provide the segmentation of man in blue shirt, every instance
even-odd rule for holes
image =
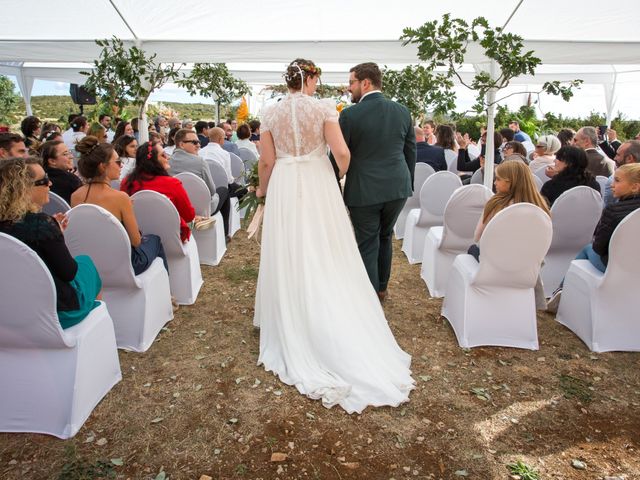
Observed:
[[[514,138],[516,140],[522,143],[526,142],[524,141],[532,142],[530,136],[525,132],[520,130],[519,123],[517,120],[511,120],[509,123],[509,128],[515,133]]]

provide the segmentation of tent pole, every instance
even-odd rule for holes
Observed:
[[[34,78],[26,76],[24,71],[21,66],[19,72],[16,76],[17,82],[25,104],[27,116],[32,116],[33,114],[31,102],[31,96],[34,80]]]
[[[616,96],[617,78],[617,72],[614,72],[613,79],[613,83],[603,84],[605,94],[606,108],[606,114],[605,123],[610,128],[613,115],[613,111],[616,101],[615,94]]]
[[[494,143],[495,121],[495,107],[494,103],[496,98],[496,89],[492,88],[487,93],[487,97],[486,98],[488,106],[487,111],[487,126],[485,146],[484,179],[484,185],[491,190],[493,189],[494,169],[494,162],[495,164],[494,154],[495,148]],[[494,60],[491,60],[490,67],[490,74],[492,79],[496,79],[496,64]]]

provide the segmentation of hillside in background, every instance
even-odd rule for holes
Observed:
[[[62,124],[66,122],[67,116],[71,113],[79,113],[79,106],[73,103],[70,96],[36,96],[32,97],[32,107],[34,115],[44,120],[55,121]],[[180,118],[211,120],[215,120],[215,106],[210,104],[194,103],[193,104],[170,102],[162,102],[161,106],[176,112]],[[91,121],[97,116],[96,109],[100,107],[97,105],[88,105],[84,107],[84,113]],[[132,107],[128,107],[125,111],[125,118],[131,118],[135,116],[136,109]],[[158,112],[158,105],[150,105],[148,113],[152,116]],[[223,107],[221,107],[221,115],[223,118],[234,111]],[[23,118],[26,114],[23,102],[20,105],[21,112],[16,112]]]

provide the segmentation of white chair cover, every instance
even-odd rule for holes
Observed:
[[[563,291],[556,320],[570,329],[594,352],[617,351],[640,351],[640,325],[638,312],[640,311],[640,297],[637,292],[638,274],[640,270],[640,255],[638,251],[638,238],[640,238],[640,209],[628,215],[618,226],[612,236],[609,247],[609,257],[606,272],[602,273],[592,266],[588,260],[573,260],[565,278]]]
[[[214,217],[216,220],[212,228],[204,230],[193,230],[191,235],[195,237],[199,256],[200,264],[215,266],[219,264],[226,251],[226,244],[222,214],[219,211]],[[207,217],[211,216],[210,203],[210,193],[204,181],[199,177],[194,174],[187,172],[183,172],[174,177],[181,180],[183,185],[196,212],[196,215]]]
[[[132,196],[135,214],[138,224],[144,234],[155,234],[160,237],[168,260],[171,293],[178,304],[189,305],[195,303],[198,294],[203,282],[199,262],[198,249],[193,235],[187,243],[183,244],[180,238],[179,215],[175,207],[167,197],[155,191],[141,190]]]
[[[51,191],[49,193],[49,202],[43,206],[42,211],[47,214],[52,216],[58,213],[64,213],[70,210],[70,206],[63,198]]]
[[[591,242],[594,230],[600,218],[602,210],[602,197],[593,189],[587,186],[578,186],[566,191],[559,196],[552,206],[553,239],[541,271],[541,277],[543,284],[545,296],[550,297],[554,291],[560,284],[577,253],[586,245]]]
[[[435,170],[430,165],[423,162],[418,162],[415,167],[414,178],[414,185],[413,195],[407,199],[405,205],[399,215],[394,228],[394,232],[397,239],[402,239],[404,236],[404,230],[407,216],[411,210],[420,207],[420,193],[422,186],[428,177],[434,174]]]
[[[601,197],[604,197],[608,181],[608,177],[600,175],[599,175],[595,177],[595,178],[598,183],[600,187],[600,191]]]
[[[421,188],[419,200],[420,208],[412,210],[406,218],[402,250],[407,257],[410,264],[421,263],[424,249],[424,240],[429,229],[434,226],[442,225],[445,208],[453,192],[462,185],[459,176],[449,171],[440,171],[428,177]]]
[[[492,197],[492,191],[483,185],[468,185],[457,188],[446,205],[443,218],[443,226],[430,228],[425,239],[421,271],[421,278],[425,281],[431,297],[441,297],[445,295],[450,270],[456,256],[467,251],[474,241],[474,231],[488,199]]]
[[[538,191],[539,192],[544,184],[542,180],[537,175],[533,174],[532,175],[533,179],[535,184]]]
[[[224,186],[229,188],[229,195],[231,192],[228,182],[228,178],[224,167],[215,161],[211,160],[207,160],[214,182],[217,187]],[[229,236],[233,237],[233,236],[240,228],[240,215],[238,209],[238,200],[234,197],[230,197],[229,229]]]
[[[118,348],[140,352],[144,352],[149,348],[164,325],[173,318],[169,280],[168,274],[161,259],[156,258],[146,271],[136,277],[131,264],[131,246],[127,232],[122,225],[110,212],[96,205],[84,204],[75,207],[68,212],[69,221],[64,237],[68,248],[72,255],[87,255],[91,257],[100,275],[103,284],[102,295],[113,321]]]
[[[533,172],[535,176],[539,178],[539,179],[542,183],[543,184],[550,180],[550,177],[549,177],[545,174],[546,166],[545,166],[538,169]]]
[[[471,177],[470,182],[470,184],[483,184],[484,182],[484,176],[483,171],[480,167],[479,169],[475,171]]]
[[[92,310],[87,317],[78,324],[65,330],[61,329],[56,310],[56,292],[53,280],[47,268],[35,252],[15,238],[0,233],[0,262],[2,266],[0,282],[0,382],[3,388],[0,397],[0,432],[29,432],[49,434],[64,439],[74,436],[100,401],[122,377],[120,369],[113,324],[104,302]]]
[[[241,158],[237,155],[235,153],[229,152],[231,161],[231,166],[232,174],[236,182],[242,185],[245,185],[245,169],[244,164]]]
[[[258,162],[258,157],[250,150],[244,147],[238,147],[238,155],[242,160],[244,164],[245,171],[250,171],[253,167],[254,164]]]
[[[444,151],[445,155],[445,159],[447,163],[448,168],[448,172],[449,171],[453,173],[458,174],[457,163],[458,154],[454,151],[450,149],[445,149]]]
[[[480,257],[479,264],[471,255],[463,254],[456,256],[448,282],[441,314],[448,319],[456,335],[460,346],[465,348],[482,345],[491,345],[538,349],[534,289],[539,273],[541,263],[551,242],[552,228],[550,217],[539,207],[526,203],[520,203],[509,206],[500,212],[487,224],[479,243]]]

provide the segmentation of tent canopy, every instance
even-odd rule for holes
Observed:
[[[534,50],[543,63],[535,78],[523,77],[516,80],[519,84],[542,83],[547,80],[566,80],[581,78],[586,82],[614,86],[621,75],[640,73],[640,32],[637,27],[637,3],[631,0],[615,0],[603,7],[601,1],[585,0],[579,3],[542,0],[462,0],[452,3],[409,0],[402,3],[401,8],[377,7],[363,0],[310,2],[289,0],[247,0],[231,9],[220,3],[185,0],[176,4],[149,0],[67,0],[54,4],[42,0],[8,1],[3,11],[5,19],[0,35],[0,73],[15,75],[25,98],[29,97],[34,78],[81,83],[84,78],[78,71],[88,69],[101,50],[93,41],[114,36],[156,54],[160,62],[225,62],[234,74],[250,83],[261,84],[280,82],[283,65],[298,57],[311,58],[323,67],[323,80],[328,83],[345,83],[347,69],[365,60],[398,67],[417,62],[415,46],[403,46],[398,39],[404,27],[418,27],[428,20],[439,19],[446,13],[469,20],[482,15],[494,26],[507,25],[506,30],[524,37],[526,49]],[[473,47],[469,50],[467,71],[471,74],[474,65],[488,62],[479,49]]]

